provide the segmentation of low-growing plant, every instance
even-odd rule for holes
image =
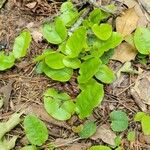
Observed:
[[[5,51],[1,51],[0,54],[0,71],[3,71],[12,67],[13,65],[14,67],[15,61],[15,60],[25,56],[27,52],[28,47],[29,48],[31,41],[31,35],[29,31],[27,30],[25,30],[20,33],[20,34],[15,40],[13,48],[13,51],[11,52],[7,55],[3,52]]]
[[[58,49],[56,50],[48,49],[44,51],[42,55],[37,56],[33,61],[38,62],[37,71],[39,73],[43,73],[52,79],[58,81],[62,82],[66,82],[70,80],[72,76],[74,71],[78,71],[78,75],[77,80],[79,87],[81,91],[77,97],[75,101],[74,110],[78,114],[80,119],[83,119],[91,115],[93,109],[98,106],[101,102],[104,95],[103,84],[99,82],[110,84],[115,80],[115,76],[113,72],[106,64],[109,58],[105,61],[103,57],[104,63],[100,58],[108,52],[110,51],[121,43],[123,39],[119,33],[112,31],[112,25],[105,23],[99,23],[104,19],[110,15],[99,9],[94,9],[84,21],[81,25],[77,26],[74,31],[70,30],[69,28],[82,13],[74,9],[75,13],[73,18],[73,12],[69,10],[73,8],[73,4],[70,2],[65,2],[61,7],[61,11],[66,10],[65,16],[67,20],[64,17],[64,12],[59,16],[55,18],[54,22],[44,24],[42,28],[43,37],[51,44],[57,45]],[[44,104],[47,111],[51,116],[57,119],[61,120],[65,120],[71,118],[72,111],[65,117],[58,115],[57,116],[58,110],[64,111],[64,104],[59,107],[61,102],[58,103],[59,100],[55,97],[51,98],[46,98],[44,93]],[[69,102],[71,106],[73,102],[66,100],[65,99],[64,103],[68,103]],[[54,105],[59,108],[52,111]],[[110,54],[106,55],[109,56]]]
[[[134,120],[134,121],[138,121],[141,122],[142,128],[144,135],[150,135],[150,115],[146,114],[148,113],[143,112],[139,112],[135,115]]]
[[[127,129],[128,127],[128,117],[125,112],[118,110],[116,111],[111,112],[110,117],[112,124],[111,122],[111,127],[113,131],[120,132],[121,132]]]

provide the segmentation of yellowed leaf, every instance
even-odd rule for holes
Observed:
[[[129,44],[125,42],[123,43],[121,43],[115,50],[114,54],[111,59],[116,60],[117,60],[123,63],[129,61],[134,60],[136,55],[137,55],[137,51],[134,47]]]
[[[117,16],[116,22],[116,26],[117,32],[121,33],[124,37],[125,36],[131,34],[136,28],[138,23],[139,17],[135,11],[135,9],[133,8],[131,8],[126,11],[125,12],[122,16],[118,17]]]

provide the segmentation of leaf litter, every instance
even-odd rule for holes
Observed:
[[[14,69],[12,75],[10,72],[2,74],[2,79],[7,80],[7,78],[8,76],[13,78],[13,76],[17,76],[16,80],[17,80],[12,87],[13,88],[12,95],[9,97],[14,104],[14,105],[17,104],[17,99],[21,99],[18,106],[17,111],[24,103],[25,102],[35,102],[28,107],[29,111],[25,113],[28,114],[33,111],[35,113],[44,121],[47,123],[53,124],[51,128],[53,128],[56,130],[57,130],[56,125],[57,127],[58,125],[62,132],[66,133],[66,137],[69,138],[70,136],[74,137],[74,135],[75,134],[71,133],[73,135],[68,134],[66,130],[70,130],[71,128],[66,120],[66,122],[63,122],[55,123],[56,120],[53,119],[48,116],[47,115],[42,108],[43,108],[41,104],[41,96],[35,92],[37,92],[39,90],[33,87],[36,86],[40,84],[40,82],[39,80],[32,82],[26,82],[26,79],[20,77],[15,74],[18,73],[17,70]],[[27,65],[27,66],[19,71],[19,75],[28,78],[30,78],[31,81],[35,76],[35,75],[32,71],[33,68],[32,67]],[[98,121],[99,122],[101,117],[102,117],[104,122],[105,122],[104,118],[106,118],[108,112],[109,113],[110,113],[106,105],[103,104],[107,103],[104,101],[102,105],[104,105],[104,110],[97,110],[98,114],[97,113],[95,120]],[[134,60],[136,54],[133,56],[127,54],[129,52],[125,52],[127,53],[126,60],[121,59],[118,61],[124,62],[132,60]],[[47,82],[46,86],[55,86],[60,89],[62,89],[65,87],[63,86],[65,85],[61,84],[51,83]],[[112,103],[115,109],[116,108],[126,109],[127,103],[125,107],[122,104],[120,107],[120,102],[117,102],[118,106],[117,104],[116,106],[114,102]],[[34,38],[35,42],[36,43],[38,43],[38,47],[40,42],[41,43],[45,46],[42,42],[42,40],[39,34],[35,34],[35,37],[39,36],[38,39]],[[72,144],[71,143],[70,148],[74,145],[74,149],[78,149],[82,148],[82,144],[77,142],[77,144]],[[30,2],[27,6],[24,1],[24,5],[22,5],[22,9],[26,5],[27,8],[28,6],[28,9],[23,9],[26,10],[31,10],[31,8],[33,13],[33,5],[31,7]],[[103,144],[103,142],[109,144],[107,140],[106,139],[102,139],[101,143],[100,141],[98,142]],[[22,80],[23,87],[19,87],[20,85],[20,83],[17,87],[17,84]],[[79,120],[74,123],[77,125],[78,125],[80,124],[78,123],[83,121]],[[35,43],[34,46],[34,48],[33,48],[31,48],[33,53],[34,53],[34,49],[35,47],[36,50],[36,45]],[[83,141],[84,145],[84,143],[87,150],[87,143]],[[21,96],[24,94],[24,91],[26,91],[27,95],[25,94],[25,96]],[[125,96],[127,101],[129,95]],[[57,139],[57,137],[53,136],[52,137],[52,138]],[[45,85],[44,84],[42,88],[45,89]],[[112,91],[109,91],[109,94],[112,94]],[[122,99],[122,93],[119,98]],[[133,76],[131,74],[131,81]],[[93,141],[90,141],[92,144],[93,146]],[[122,86],[121,89],[126,87]],[[9,107],[9,111],[13,111],[10,109]],[[109,133],[109,129],[111,131],[109,128],[107,132]],[[130,111],[131,116],[133,115]],[[115,137],[114,135],[110,138],[114,137],[113,138]],[[36,110],[31,110],[33,109],[38,109]],[[29,87],[30,87],[31,85],[31,88],[26,88]],[[96,119],[97,117],[99,119],[97,120]],[[36,10],[35,12],[37,12],[37,8]],[[43,50],[42,48],[40,52]],[[129,59],[127,60],[127,58],[131,58]],[[124,145],[125,147],[128,145]],[[130,49],[129,47],[128,51]],[[16,91],[13,90],[16,89]],[[113,141],[112,139],[111,143]],[[67,148],[68,150],[69,148],[69,147]],[[144,26],[144,21],[143,24]],[[20,97],[19,95],[20,92]]]

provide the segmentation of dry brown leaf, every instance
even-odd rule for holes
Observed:
[[[37,27],[36,23],[32,22],[30,22],[26,27],[30,30],[33,40],[37,43],[42,41],[43,40],[43,36],[39,28],[40,27]]]
[[[32,9],[36,6],[37,2],[32,2],[25,5],[25,6],[31,9]]]
[[[139,17],[135,11],[135,9],[133,8],[129,8],[131,9],[126,10],[124,14],[120,17],[117,17],[116,22],[116,28],[117,32],[121,33],[124,37],[125,36],[131,34],[136,28],[138,23]]]
[[[135,86],[133,88],[136,92],[140,98],[142,102],[148,105],[150,105],[150,72],[146,72],[140,75],[140,76],[135,83]]]
[[[142,5],[145,10],[150,14],[150,1],[148,0],[139,0],[139,1]]]
[[[116,60],[117,60],[123,63],[129,61],[134,60],[136,55],[137,55],[137,50],[134,48],[129,44],[125,42],[123,43],[121,43],[115,50],[114,54],[111,59]]]
[[[4,86],[0,88],[0,94],[2,94],[4,105],[5,110],[7,107],[8,109],[9,104],[9,101],[12,90],[12,85],[14,82],[14,80],[10,80],[7,85]]]
[[[115,142],[114,141],[116,137],[116,134],[110,129],[108,125],[105,124],[103,125],[98,128],[97,127],[97,132],[90,138],[93,140],[95,140],[100,139],[104,142],[111,145],[115,145]]]

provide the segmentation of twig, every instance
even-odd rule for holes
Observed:
[[[88,2],[95,7],[99,8],[104,11],[113,15],[114,13],[112,11],[101,5],[99,5],[93,0],[87,0],[87,2]]]
[[[55,148],[56,148],[69,145],[70,144],[78,141],[82,138],[75,138],[75,139],[68,141],[67,142],[56,146]]]
[[[79,18],[71,28],[68,33],[69,35],[69,37],[72,33],[72,31],[73,33],[75,29],[76,30],[82,23],[85,17],[89,14],[90,10],[90,8],[87,8]]]

